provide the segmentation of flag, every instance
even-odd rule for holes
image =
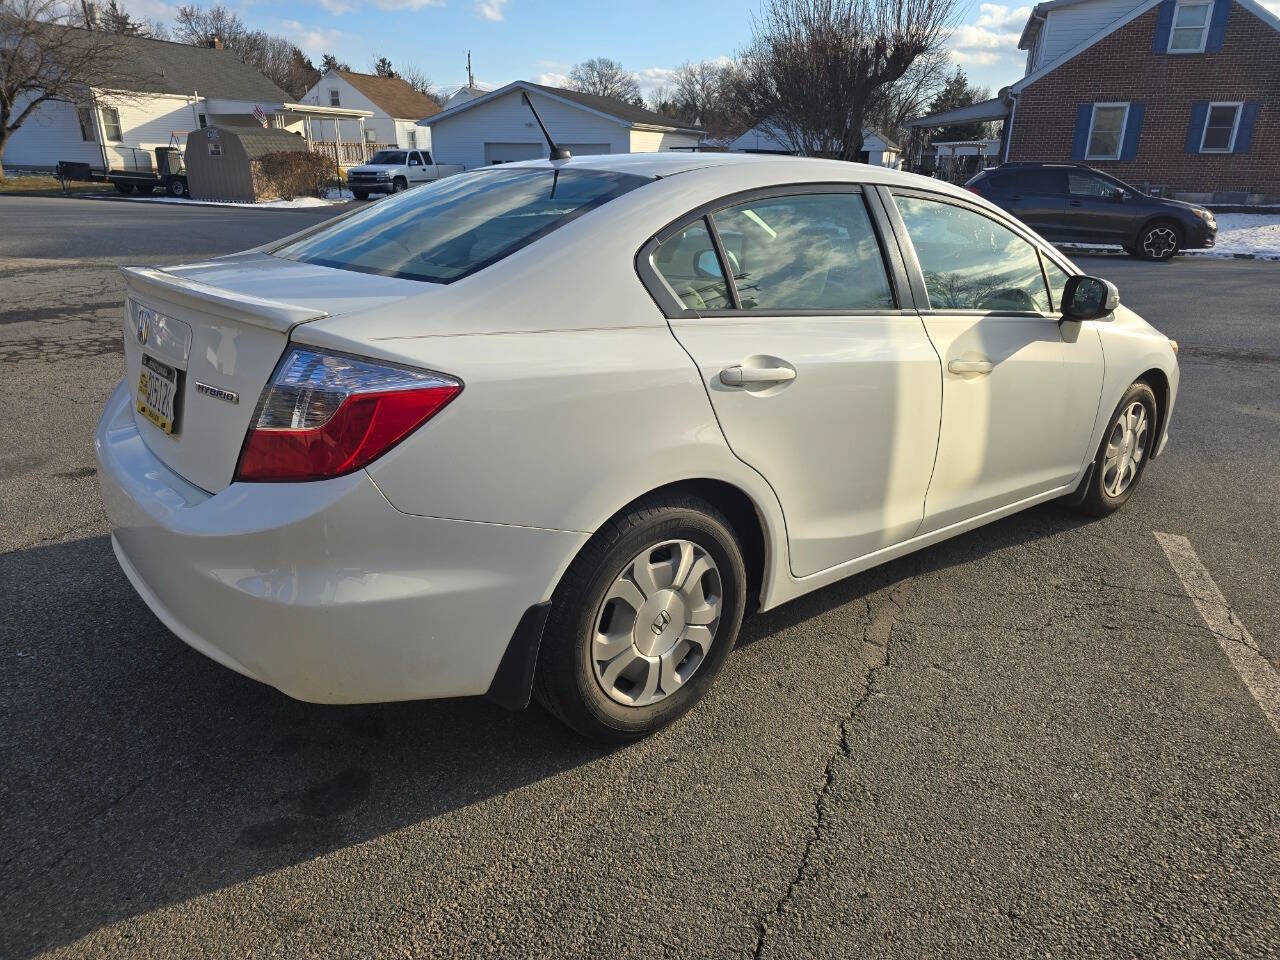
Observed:
[[[264,128],[269,126],[269,117],[259,104],[254,106],[253,115]]]

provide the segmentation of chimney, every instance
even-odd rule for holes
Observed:
[[[220,36],[214,35],[208,40],[208,47],[212,49],[216,49],[220,50],[224,48],[224,44],[222,39]]]

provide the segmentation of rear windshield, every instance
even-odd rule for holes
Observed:
[[[406,161],[406,153],[402,151],[377,151],[367,163],[378,165],[403,165]]]
[[[372,207],[271,251],[275,256],[308,263],[408,279],[445,283],[467,276],[503,258],[587,212],[649,181],[646,177],[586,169],[508,168],[480,170],[447,177],[376,203]]]

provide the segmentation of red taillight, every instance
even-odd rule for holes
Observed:
[[[964,188],[969,191],[979,195],[981,195],[981,191],[975,186],[966,184]]]
[[[235,477],[239,481],[307,481],[335,477],[360,469],[397,444],[446,406],[462,389],[460,381],[440,374],[393,366],[333,353],[294,347],[287,352],[264,391],[243,446]]]

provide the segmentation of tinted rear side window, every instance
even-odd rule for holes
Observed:
[[[445,283],[465,277],[507,256],[587,212],[648,182],[650,178],[604,171],[537,168],[485,169],[444,178],[378,203],[368,209],[271,251],[275,256],[320,265],[416,280]]]
[[[1061,195],[1065,190],[1065,176],[1061,170],[1052,170],[1043,169],[1021,171],[1013,175],[1013,180],[1006,188],[1011,192],[1018,192],[1054,195]]]

